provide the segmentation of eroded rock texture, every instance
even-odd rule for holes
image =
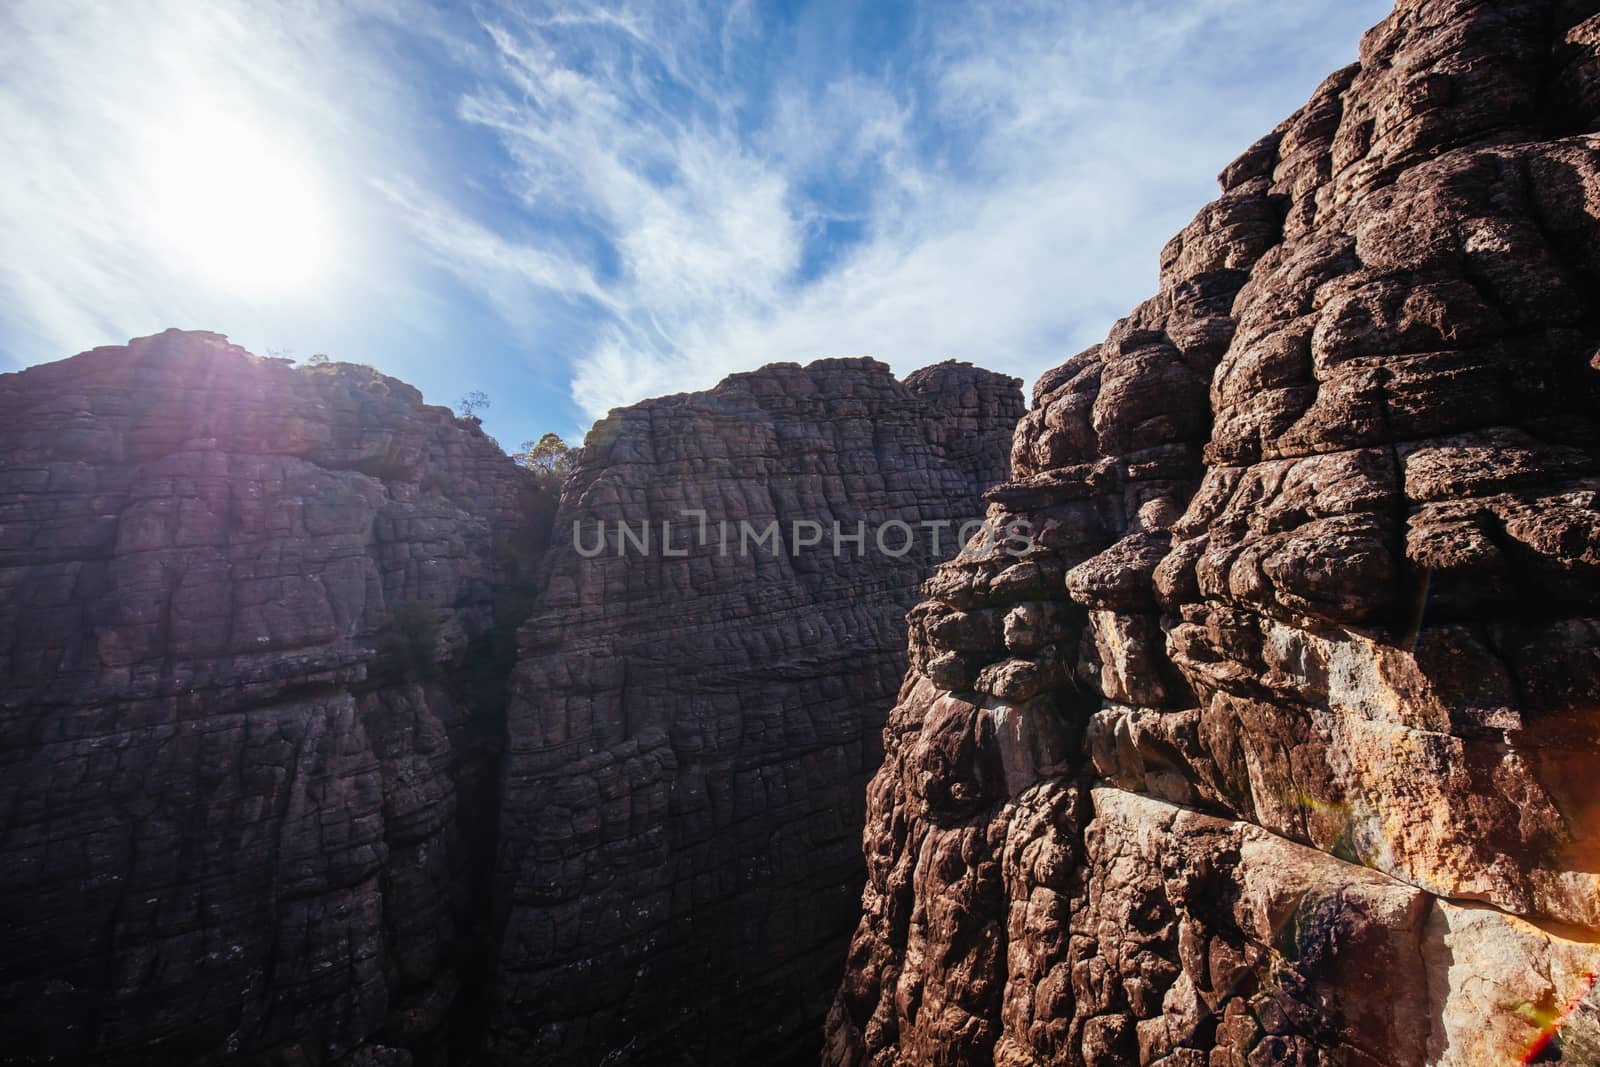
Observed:
[[[948,362],[898,381],[873,360],[828,360],[734,376],[710,392],[654,400],[616,412],[594,429],[564,490],[538,612],[523,629],[510,718],[502,833],[504,926],[491,1037],[500,1063],[812,1063],[857,909],[863,875],[859,846],[864,784],[880,760],[879,734],[905,666],[904,618],[933,563],[954,553],[957,526],[983,514],[982,489],[1004,476],[1009,439],[1024,406],[1016,380]],[[916,534],[911,551],[889,556],[876,546],[880,524],[903,522]],[[743,541],[741,522],[758,536],[776,521],[783,549]],[[885,548],[902,553],[905,532],[887,530]],[[672,523],[672,556],[661,543],[663,522]],[[833,542],[834,527],[866,542]]]
[[[510,643],[495,647],[527,610],[516,598],[546,534],[553,502],[484,435],[398,381],[347,363],[307,369],[251,356],[216,334],[170,332],[0,377],[0,976],[0,1061],[69,1064],[418,1064],[442,1062],[473,997],[457,995],[487,970],[470,952],[488,915],[495,781]]]
[[[1597,1061],[1595,973],[1600,967],[1600,707],[1600,135],[1600,4],[1406,0],[1363,40],[1360,59],[1222,174],[1223,193],[1162,254],[1160,291],[1096,346],[1044,377],[1014,440],[1012,479],[991,494],[992,513],[1046,527],[1038,554],[1022,562],[974,550],[937,571],[912,617],[912,669],[885,732],[885,764],[869,788],[864,913],[830,1020],[826,1061],[835,1064],[1485,1064]]]

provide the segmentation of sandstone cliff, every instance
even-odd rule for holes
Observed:
[[[880,762],[879,734],[906,663],[903,619],[933,563],[954,554],[956,526],[983,513],[982,489],[1004,476],[1010,434],[1024,410],[1018,381],[960,364],[940,364],[899,381],[874,360],[826,360],[733,376],[712,391],[645,402],[598,423],[565,487],[538,612],[524,628],[509,718],[509,747],[501,828],[505,915],[492,1035],[499,1062],[732,1064],[813,1061],[857,909],[864,872],[859,850],[865,782]],[[911,550],[894,556],[878,549],[879,526],[894,520],[915,528]],[[741,537],[777,524],[782,550]],[[888,552],[901,553],[907,540],[899,530],[884,534]],[[617,531],[621,521],[639,538],[651,537],[647,550]]]
[[[720,521],[817,525],[962,520],[982,511],[981,490],[1004,476],[1009,436],[1024,409],[1018,381],[949,363],[897,380],[873,360],[837,360],[739,375],[713,391],[623,408],[592,432],[550,537],[556,502],[476,428],[370,368],[258,359],[214,334],[171,332],[0,377],[0,974],[0,1063],[432,1066],[483,1062],[486,1033],[499,1061],[592,1064],[613,1053],[625,1061],[748,1062],[747,1053],[813,1060],[866,873],[856,844],[884,715],[906,664],[903,619],[921,577],[954,549],[954,528],[898,557],[821,545],[788,551],[579,554],[571,523],[673,521],[687,544],[686,507]]]
[[[1592,772],[1600,741],[1600,135],[1600,4],[1406,0],[1362,42],[1360,63],[1329,78],[1311,102],[1222,173],[1223,193],[1161,255],[1160,291],[1096,346],[1044,377],[1014,439],[1012,478],[990,495],[992,512],[1048,527],[1039,554],[1021,562],[974,550],[936,572],[912,618],[911,670],[885,732],[886,758],[869,791],[863,915],[830,1021],[826,1062],[837,1064],[1492,1064],[1600,1061],[1594,976],[1600,964],[1600,801]]]
[[[527,584],[552,508],[547,496],[482,434],[396,380],[344,363],[306,370],[251,356],[216,334],[170,332],[0,377],[0,937],[0,1061],[86,1063],[326,1062],[360,1049],[359,1063],[385,1063],[389,1045],[442,1056],[459,987],[485,967],[470,951],[487,910],[494,788],[504,704],[495,635],[516,625],[515,589]]]

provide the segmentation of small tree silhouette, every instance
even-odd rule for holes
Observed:
[[[573,458],[571,447],[556,433],[546,433],[536,441],[525,441],[519,451],[511,457],[522,466],[535,474],[542,485],[553,490],[558,489],[571,468]]]
[[[331,357],[325,353],[316,353],[308,357],[307,364],[313,366],[318,366],[328,364]]]
[[[464,395],[458,404],[457,410],[459,415],[464,418],[478,418],[477,412],[491,406],[491,400],[486,393],[480,390],[474,390]]]

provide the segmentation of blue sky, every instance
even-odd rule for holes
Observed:
[[[1389,11],[1380,0],[1132,0],[670,3],[470,5],[384,0],[114,4],[21,0],[0,13],[0,369],[10,369],[175,326],[216,330],[251,348],[363,361],[417,384],[432,402],[452,404],[469,389],[490,394],[485,425],[507,448],[552,428],[572,438],[607,408],[651,395],[709,386],[727,373],[778,360],[873,354],[903,372],[952,356],[1031,378],[1101,338],[1114,320],[1154,290],[1158,250],[1215,192],[1215,172],[1302,102],[1327,73],[1354,59],[1361,33]]]

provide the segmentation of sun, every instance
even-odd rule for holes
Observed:
[[[160,242],[179,269],[194,275],[196,281],[247,296],[269,296],[307,287],[323,276],[329,251],[329,220],[314,172],[287,141],[277,140],[235,116],[199,112],[172,123],[152,136],[150,165],[154,191],[152,218]]]

